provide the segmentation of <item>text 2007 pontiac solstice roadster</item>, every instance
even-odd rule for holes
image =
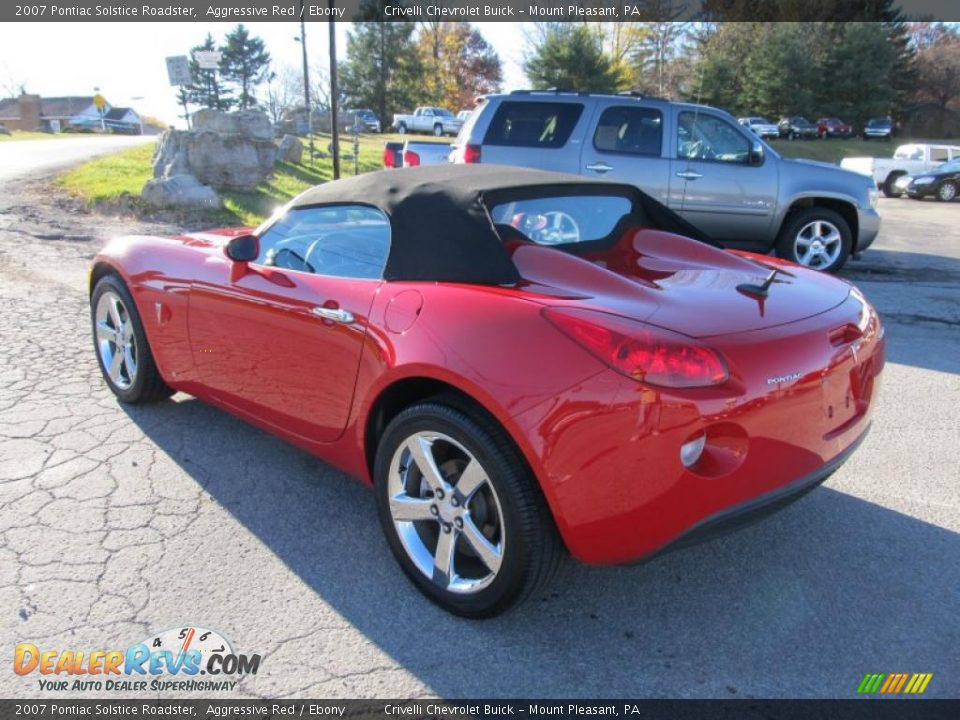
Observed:
[[[848,457],[867,430],[884,357],[883,332],[877,314],[854,287],[838,279],[771,258],[720,250],[679,217],[633,187],[505,167],[442,166],[383,171],[309,189],[256,231],[226,230],[171,238],[131,237],[114,240],[96,257],[91,274],[91,311],[96,354],[109,388],[125,403],[167,398],[177,389],[194,395],[268,429],[373,486],[380,522],[400,566],[425,595],[453,612],[473,617],[496,614],[543,587],[566,550],[585,563],[628,563],[779,506],[822,482]]]

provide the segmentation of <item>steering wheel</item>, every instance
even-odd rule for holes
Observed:
[[[572,216],[562,211],[551,211],[541,214],[545,221],[544,226],[532,229],[529,236],[538,243],[546,245],[555,245],[580,241],[580,228]]]

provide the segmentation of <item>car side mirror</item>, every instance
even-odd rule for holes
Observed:
[[[748,164],[753,165],[759,165],[763,164],[765,155],[763,145],[759,142],[754,142],[751,147],[748,159]]]
[[[255,260],[259,253],[259,242],[257,237],[251,234],[241,235],[231,238],[224,248],[224,253],[228,259],[234,262],[251,262]]]
[[[232,237],[224,247],[224,254],[231,262],[230,281],[235,282],[247,272],[249,262],[255,261],[259,254],[259,241],[257,237],[251,234]]]

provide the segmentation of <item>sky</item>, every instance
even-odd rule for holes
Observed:
[[[8,94],[2,90],[9,81],[24,82],[28,91],[46,96],[93,95],[96,86],[113,106],[132,106],[140,112],[173,123],[182,111],[175,101],[175,88],[169,87],[164,57],[186,54],[210,32],[218,42],[234,26],[233,22],[183,23],[93,23],[0,23],[0,97]],[[504,71],[504,91],[526,87],[522,69],[523,23],[475,23],[486,39],[500,55]],[[302,66],[300,45],[294,39],[299,33],[299,22],[247,23],[253,35],[262,36],[277,68]],[[306,32],[311,66],[328,67],[328,27],[326,23],[308,23]],[[345,57],[346,35],[351,23],[337,23],[338,58]]]

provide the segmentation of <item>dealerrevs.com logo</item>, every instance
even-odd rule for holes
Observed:
[[[45,691],[204,691],[232,691],[242,678],[258,672],[262,656],[235,653],[230,643],[218,632],[195,626],[168,629],[123,650],[74,650],[42,649],[32,643],[19,643],[15,648],[13,668],[15,673],[22,676],[38,675],[39,689]]]

